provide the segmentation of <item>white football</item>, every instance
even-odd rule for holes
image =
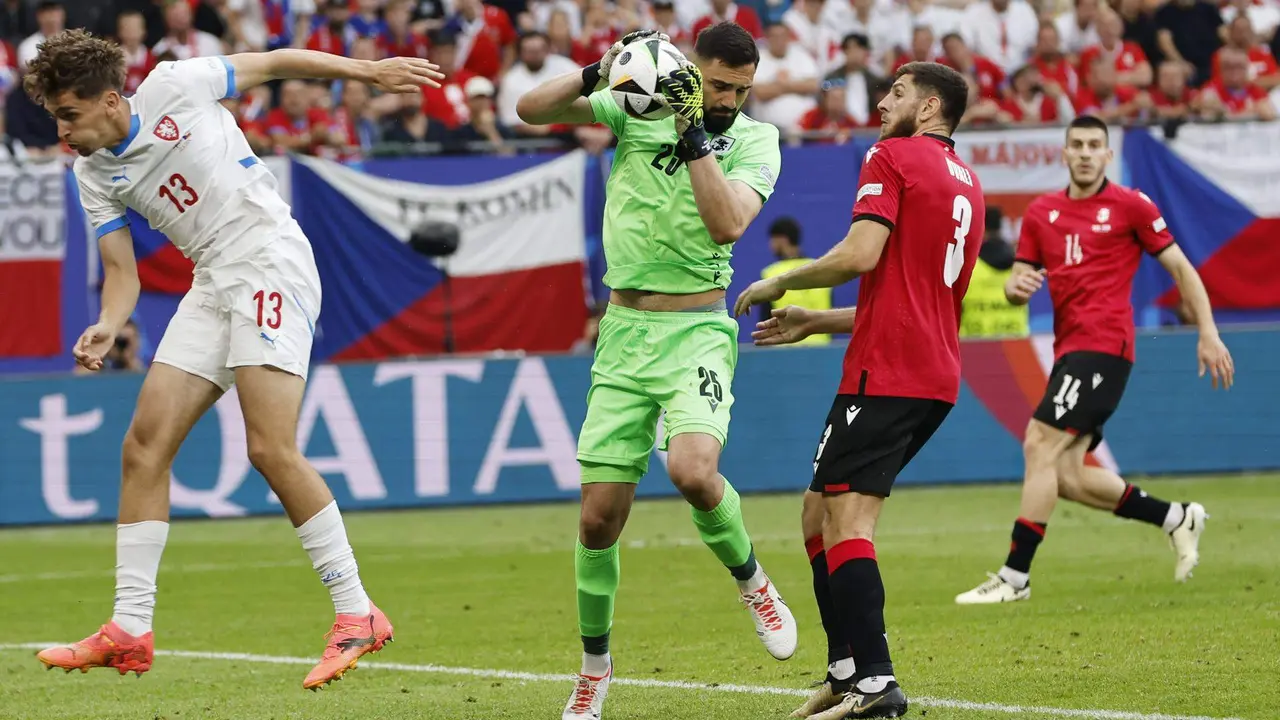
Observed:
[[[651,37],[636,40],[626,45],[611,66],[608,80],[612,96],[619,107],[632,117],[647,120],[659,120],[670,116],[673,112],[660,98],[659,78],[687,64],[685,56],[671,43]]]

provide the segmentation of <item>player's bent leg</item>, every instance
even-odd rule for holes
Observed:
[[[157,588],[158,569],[168,533],[170,468],[180,446],[191,428],[221,395],[224,390],[208,380],[159,362],[151,366],[140,392],[135,413],[122,447],[122,478],[117,540],[116,589],[112,618],[95,633],[76,643],[44,649],[36,657],[49,668],[80,669],[83,673],[94,667],[113,667],[123,674],[150,670],[154,654],[152,624]]]
[[[296,445],[296,426],[305,387],[304,378],[266,365],[237,367],[235,372],[245,424],[249,459],[270,485],[290,518],[314,568],[331,595],[336,615],[322,659],[303,681],[303,688],[314,690],[339,679],[365,655],[380,650],[393,639],[394,629],[385,614],[368,600],[340,512],[326,483],[306,460]]]
[[[678,432],[668,440],[667,468],[672,481],[689,503],[693,522],[704,542],[736,580],[742,601],[751,613],[758,637],[772,656],[780,660],[789,659],[795,652],[798,634],[793,615],[757,560],[742,517],[740,497],[734,488],[718,471],[719,454],[722,444],[719,438],[705,432]]]
[[[1076,434],[1052,427],[1034,417],[1028,424],[1023,445],[1024,449],[1025,472],[1019,516],[1014,523],[1010,549],[1005,565],[995,574],[989,574],[988,580],[969,591],[956,595],[955,602],[962,605],[993,604],[1030,599],[1029,577],[1030,567],[1040,543],[1044,538],[1048,522],[1059,495],[1058,460],[1078,439]]]
[[[885,592],[876,557],[873,539],[876,525],[885,497],[856,491],[829,493],[824,498],[826,513],[824,536],[831,592],[836,610],[852,651],[856,669],[849,681],[833,683],[833,691],[839,702],[829,709],[810,716],[810,720],[841,720],[846,718],[899,717],[907,713],[908,701],[895,676],[889,649],[884,619]]]
[[[823,628],[827,636],[828,656],[827,675],[806,701],[790,715],[794,718],[805,718],[834,706],[839,702],[832,689],[833,683],[849,680],[855,670],[851,651],[836,614],[830,591],[826,556],[823,539],[823,526],[826,512],[821,493],[809,489],[804,493],[801,518],[802,532],[813,578],[813,589]]]
[[[1208,516],[1200,503],[1181,503],[1165,501],[1150,495],[1137,486],[1128,483],[1109,469],[1085,465],[1085,447],[1073,445],[1059,461],[1059,475],[1065,485],[1071,485],[1071,499],[1094,508],[1113,512],[1118,517],[1140,521],[1159,527],[1164,531],[1175,554],[1175,581],[1185,582],[1199,561],[1198,544]]]
[[[609,647],[616,593],[620,580],[620,559],[618,542],[634,501],[635,490],[642,473],[638,467],[621,467],[582,462],[582,497],[579,528],[575,554],[575,575],[580,636],[583,644],[583,660],[570,696],[562,713],[562,720],[599,720],[613,673],[613,665]]]

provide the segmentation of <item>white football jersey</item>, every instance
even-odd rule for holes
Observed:
[[[213,267],[247,257],[283,234],[303,237],[289,207],[279,195],[275,179],[250,148],[233,115],[219,103],[235,93],[234,67],[222,56],[159,63],[130,100],[132,117],[130,133],[120,145],[77,159],[74,168],[83,205],[98,238],[129,223],[124,208],[133,208],[199,267]]]

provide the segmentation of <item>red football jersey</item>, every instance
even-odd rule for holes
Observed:
[[[892,230],[876,267],[862,278],[852,338],[846,351],[839,393],[933,399],[955,404],[959,393],[961,370],[958,336],[962,301],[985,233],[985,202],[977,177],[954,152],[952,141],[936,135],[888,139],[873,146],[864,158],[852,221],[873,220],[889,226]]]
[[[1105,181],[1100,191],[1088,198],[1070,199],[1065,190],[1042,195],[1032,202],[1023,216],[1016,260],[1045,268],[1053,307],[1056,359],[1075,350],[1108,353],[1133,361],[1135,331],[1131,300],[1133,282],[1143,251],[1155,256],[1172,245],[1174,241],[1157,206],[1143,193]]]
[[[1216,95],[1229,114],[1241,113],[1251,109],[1255,102],[1266,102],[1269,97],[1268,92],[1251,81],[1241,88],[1233,90],[1226,88],[1220,79],[1210,81],[1201,90],[1202,95]]]
[[[1111,58],[1117,73],[1124,73],[1132,70],[1147,59],[1140,45],[1130,41],[1124,41],[1117,47],[1108,52],[1100,45],[1094,45],[1087,48],[1080,53],[1079,72],[1082,77],[1088,78],[1091,65],[1098,58]]]

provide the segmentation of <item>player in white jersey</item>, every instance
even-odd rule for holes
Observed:
[[[81,669],[104,667],[140,674],[151,668],[154,652],[152,625],[158,568],[168,532],[170,468],[180,445],[198,419],[234,384],[244,416],[249,458],[277,494],[335,607],[336,618],[321,661],[304,680],[304,688],[315,689],[342,676],[364,654],[377,651],[392,639],[393,626],[367,596],[333,495],[296,446],[296,428],[322,294],[311,246],[277,192],[274,178],[261,163],[220,101],[275,78],[315,78],[363,81],[392,92],[408,92],[443,77],[434,64],[415,58],[393,58],[374,63],[296,49],[160,63],[130,99],[123,97],[124,59],[119,46],[81,31],[65,31],[42,42],[24,81],[27,92],[56,118],[59,137],[81,156],[74,165],[81,199],[97,235],[104,272],[101,318],[82,335],[73,352],[78,364],[95,371],[137,303],[139,283],[125,207],[134,208],[196,264],[193,284],[171,321],[140,392],[134,418],[125,436],[118,526],[115,605],[112,619],[80,643],[43,650],[37,657],[50,668]]]

